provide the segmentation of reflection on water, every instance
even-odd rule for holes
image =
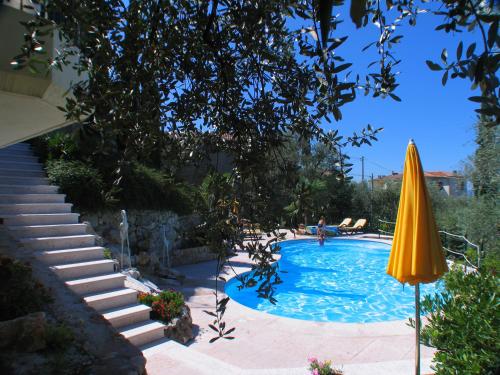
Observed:
[[[280,274],[284,282],[276,286],[276,292],[274,296],[278,301],[275,306],[266,300],[258,298],[254,288],[238,290],[239,283],[236,279],[230,280],[226,286],[226,293],[233,299],[246,306],[272,314],[305,320],[347,322],[376,322],[405,319],[414,315],[414,287],[404,286],[385,273],[391,246],[382,243],[367,241],[334,239],[325,241],[324,246],[319,246],[318,242],[313,240],[300,240],[281,243],[281,258],[279,262],[280,270],[287,271]],[[421,288],[421,295],[434,293],[436,288],[435,284],[423,284]]]

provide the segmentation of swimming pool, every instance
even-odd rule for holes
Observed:
[[[267,300],[258,298],[254,288],[238,289],[239,281],[235,278],[228,281],[225,290],[232,299],[248,307],[271,314],[304,320],[352,323],[357,322],[363,323],[402,320],[414,315],[414,288],[407,285],[403,286],[385,273],[390,251],[390,245],[373,241],[338,239],[328,239],[321,247],[317,240],[298,240],[281,242],[281,257],[279,264],[280,273],[283,283],[276,286],[275,298],[279,301],[274,305]],[[421,296],[434,293],[436,289],[435,284],[421,284]]]

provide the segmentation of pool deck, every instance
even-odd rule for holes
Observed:
[[[215,288],[215,261],[175,268],[186,276],[184,284],[178,289],[184,293],[195,325],[196,338],[187,345],[190,349],[229,365],[227,373],[258,374],[307,374],[308,357],[316,357],[320,360],[331,360],[335,367],[343,370],[346,375],[370,374],[401,375],[414,373],[415,333],[413,329],[407,326],[407,321],[397,321],[378,323],[341,323],[305,321],[272,315],[248,308],[232,300],[228,304],[224,319],[228,328],[235,327],[234,340],[219,340],[212,344],[208,343],[215,333],[208,326],[214,319],[202,310],[214,310],[215,300],[213,293]],[[229,260],[232,268],[239,273],[249,270],[251,265],[247,253],[239,252]],[[431,374],[430,364],[434,349],[421,346],[422,374]],[[230,267],[226,267],[222,276],[228,278],[235,275]],[[155,374],[161,367],[157,360],[153,369],[148,367],[148,373]],[[176,374],[175,363],[170,363],[170,374]],[[199,371],[193,368],[193,374],[211,373]],[[311,236],[296,236],[296,239],[311,238]],[[184,368],[177,368],[185,374],[190,372]],[[343,238],[361,239],[358,235]],[[293,239],[293,235],[288,232],[287,239]],[[380,240],[386,243],[390,240]],[[219,290],[224,290],[221,284]]]

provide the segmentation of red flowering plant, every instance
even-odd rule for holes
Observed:
[[[168,323],[181,314],[184,303],[184,296],[179,292],[171,290],[165,290],[158,294],[146,293],[140,292],[138,296],[139,302],[151,307],[152,309],[150,316],[152,320],[159,320]]]

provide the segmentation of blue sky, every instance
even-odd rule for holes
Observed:
[[[325,128],[339,128],[344,135],[360,129],[368,123],[375,127],[383,127],[378,140],[371,147],[365,145],[360,148],[352,148],[347,151],[354,165],[352,173],[356,181],[361,179],[361,156],[365,156],[365,177],[372,173],[376,176],[402,170],[406,147],[410,138],[414,139],[419,149],[424,169],[430,171],[441,170],[445,171],[460,170],[463,161],[475,151],[473,126],[476,120],[474,104],[466,99],[473,95],[470,81],[450,79],[444,88],[441,84],[442,73],[430,71],[424,60],[438,61],[443,48],[447,48],[449,56],[455,56],[456,48],[460,40],[464,40],[464,52],[471,42],[478,42],[476,51],[481,47],[479,32],[454,35],[433,31],[441,22],[436,16],[429,14],[420,14],[416,27],[402,26],[399,33],[404,36],[400,44],[395,46],[396,56],[402,60],[397,70],[401,72],[398,80],[400,84],[396,92],[403,102],[397,102],[389,98],[383,99],[360,96],[355,102],[343,107],[343,119],[340,123],[325,124]],[[354,63],[353,72],[361,74],[367,72],[367,65],[378,57],[374,48],[361,53],[362,48],[377,37],[378,29],[370,24],[365,29],[356,30],[343,7],[333,13],[341,13],[346,22],[339,26],[336,36],[350,36],[338,51],[341,56]]]

